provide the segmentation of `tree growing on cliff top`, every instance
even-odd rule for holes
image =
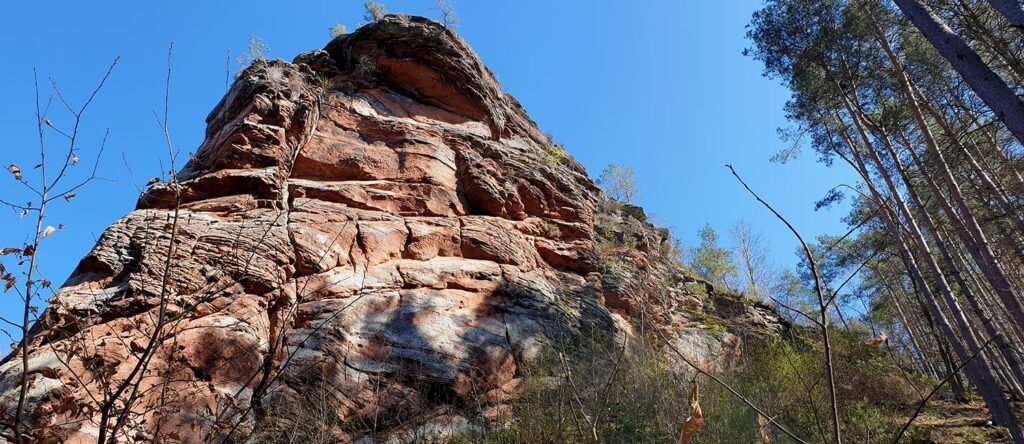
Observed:
[[[337,37],[348,33],[347,28],[342,24],[338,23],[329,28],[329,32],[332,37]]]
[[[367,0],[364,4],[365,11],[364,18],[367,22],[374,22],[383,19],[387,13],[386,7],[382,4],[371,0]]]
[[[639,188],[634,179],[634,168],[612,164],[607,167],[603,170],[598,178],[597,183],[607,195],[611,198],[628,204],[632,204],[634,200],[639,194]]]
[[[732,288],[728,282],[736,272],[737,268],[733,260],[733,254],[729,249],[722,247],[718,244],[719,236],[710,224],[706,224],[698,233],[701,243],[690,251],[691,265],[714,286],[722,288]]]
[[[251,35],[248,42],[248,52],[239,57],[237,61],[241,68],[243,69],[256,62],[266,62],[270,49],[268,45],[264,40],[257,36]]]
[[[441,16],[441,23],[447,27],[454,30],[457,26],[459,22],[459,18],[455,10],[454,3],[452,0],[437,0],[436,3],[435,9],[437,9]]]
[[[768,246],[761,231],[756,231],[751,224],[741,221],[735,224],[730,230],[730,234],[735,244],[733,249],[742,271],[739,275],[739,284],[743,292],[749,297],[759,300],[764,299],[765,293],[769,288],[771,280],[771,268],[768,262]]]

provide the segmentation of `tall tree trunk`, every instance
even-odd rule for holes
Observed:
[[[996,327],[994,322],[988,313],[980,304],[971,287],[961,273],[960,267],[951,254],[949,245],[914,188],[907,171],[902,163],[898,154],[886,134],[882,133],[878,135],[891,159],[904,184],[911,201],[917,209],[925,229],[930,233],[938,251],[945,262],[946,268],[957,284],[963,299],[967,301],[972,310],[981,322],[987,336],[994,337],[997,348],[1001,355],[1002,361],[994,365],[1000,372],[1005,374],[1004,378],[1006,385],[1018,399],[1024,397],[1024,389],[1020,386],[1024,379],[1024,367],[1017,361],[1010,344],[1007,339]]]
[[[1024,66],[1019,58],[1010,48],[1008,44],[993,32],[991,25],[986,24],[978,12],[979,6],[976,2],[973,7],[964,0],[957,1],[963,10],[963,14],[958,14],[962,21],[961,29],[975,39],[975,43],[979,46],[979,57],[983,56],[982,51],[990,54],[991,58],[986,65],[995,68],[1004,67],[1010,84],[1020,84],[1024,77]],[[1003,65],[995,65],[998,60]]]
[[[997,130],[988,125],[981,122],[978,117],[957,93],[952,86],[947,86],[948,93],[948,97],[954,101],[958,107],[964,110],[963,115],[969,118],[974,127],[974,131],[979,131],[988,143],[977,144],[980,152],[982,145],[987,145],[999,164],[1013,180],[1014,186],[1013,190],[1019,193],[1024,193],[1024,179],[1015,164],[1015,160],[1010,158],[993,133]]]
[[[970,150],[960,142],[955,133],[943,115],[937,111],[915,85],[911,84],[914,90],[922,99],[922,103],[942,129],[948,140],[962,153],[981,183],[995,201],[999,204],[999,208],[1013,224],[1017,230],[1017,234],[1024,233],[1024,221],[1021,217],[1019,210],[1012,201],[1004,186],[995,175],[982,166]],[[1019,235],[1015,240],[1019,240]]]
[[[953,67],[978,95],[1003,122],[1013,135],[1024,144],[1024,103],[994,71],[986,65],[977,54],[936,15],[917,0],[893,0],[904,14],[936,49]]]
[[[914,326],[911,323],[894,292],[891,289],[884,292],[889,298],[895,308],[909,340],[913,348],[913,352],[908,353],[912,358],[915,354],[919,357],[916,360],[923,373],[927,374],[928,370],[926,364],[927,359],[924,350],[917,339],[917,333]]]
[[[914,94],[912,83],[884,35],[876,33],[876,37],[888,57],[902,89],[914,120],[918,126],[928,151],[935,157],[940,177],[945,181],[951,200],[956,204],[968,232],[964,234],[965,239],[969,237],[972,254],[979,263],[1009,313],[1016,323],[1024,326],[1024,307],[988,243],[985,235],[974,216],[973,211],[968,205],[961,192],[960,188],[932,134]],[[907,2],[918,4],[911,0],[896,0],[899,4]]]
[[[988,0],[988,3],[1005,17],[1013,27],[1024,29],[1024,5],[1022,5],[1020,1],[1014,0]]]
[[[958,328],[954,328],[934,295],[924,298],[943,332],[957,356],[962,362],[967,360],[980,346],[950,288],[923,238],[920,230],[881,163],[866,134],[853,107],[844,94],[842,98],[862,140],[867,145],[866,150],[878,167],[878,171],[890,189],[890,194],[899,211],[906,216],[910,233],[914,236],[910,240],[934,276],[947,308],[954,317]],[[1009,429],[1016,444],[1024,444],[1024,433],[1014,415],[999,383],[999,378],[988,359],[975,359],[965,367],[968,375],[989,407],[995,421]],[[909,271],[923,289],[928,289],[927,284],[914,258],[901,233],[898,215],[882,211],[883,215],[888,219],[887,225],[902,253],[906,255],[913,266]],[[858,170],[879,205],[885,205],[885,200],[872,184],[870,171],[863,162],[857,145],[848,135],[844,135]],[[966,348],[957,336],[957,329],[963,334],[963,339],[967,344]]]

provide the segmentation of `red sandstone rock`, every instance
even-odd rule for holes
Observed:
[[[232,89],[209,116],[206,139],[177,182],[156,184],[140,197],[137,209],[110,226],[53,299],[33,333],[27,415],[35,436],[50,442],[89,442],[97,438],[103,389],[118,386],[145,354],[157,322],[161,294],[167,297],[166,321],[124,424],[115,425],[121,441],[149,441],[158,433],[169,441],[194,442],[225,437],[236,424],[242,434],[267,404],[285,405],[314,390],[326,390],[337,406],[337,416],[354,427],[337,435],[351,440],[370,432],[357,426],[370,420],[395,425],[411,405],[427,411],[451,403],[483,403],[484,418],[508,420],[508,405],[523,389],[518,366],[541,353],[542,346],[584,329],[614,333],[638,314],[641,299],[661,292],[671,301],[655,307],[664,325],[689,325],[684,309],[695,310],[703,298],[669,287],[670,275],[683,273],[658,258],[667,238],[652,227],[615,211],[602,210],[613,222],[604,234],[645,236],[634,274],[616,275],[603,266],[596,247],[599,193],[576,161],[550,162],[546,148],[552,144],[460,38],[441,25],[416,17],[390,16],[331,42],[325,50],[301,56],[294,62],[260,62],[241,73]],[[678,342],[711,366],[727,366],[739,351],[737,337],[714,337],[691,327],[677,334]],[[3,363],[0,400],[10,413],[16,403],[20,357]],[[181,204],[173,257],[167,262],[176,202]],[[632,225],[637,233],[613,233],[619,225]],[[167,285],[161,284],[165,263],[170,263]],[[466,422],[453,415],[437,424]]]

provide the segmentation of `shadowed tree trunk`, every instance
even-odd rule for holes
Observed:
[[[988,0],[988,3],[999,12],[1010,22],[1011,26],[1018,28],[1024,28],[1024,6],[1019,0]]]
[[[1024,144],[1024,104],[999,76],[983,62],[979,55],[974,51],[937,16],[917,0],[894,0],[894,2],[906,16],[949,63],[1003,122],[1013,135]]]

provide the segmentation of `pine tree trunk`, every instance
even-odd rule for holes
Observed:
[[[962,195],[960,188],[933,136],[916,99],[910,80],[884,35],[878,34],[877,39],[884,50],[896,74],[915,122],[919,128],[926,148],[937,161],[939,175],[945,182],[951,199],[957,206],[967,232],[962,235],[972,254],[990,281],[997,294],[1016,323],[1024,326],[1024,307],[988,243],[985,234],[975,218],[973,212]],[[948,214],[952,219],[956,213],[947,203]],[[941,199],[941,193],[937,193],[937,199],[944,203],[946,199]],[[897,0],[897,3],[903,3],[912,0]],[[924,173],[923,164],[917,167]],[[926,173],[926,179],[931,180]]]
[[[977,54],[937,16],[916,0],[893,0],[904,14],[936,49],[953,67],[978,95],[1003,122],[1013,135],[1024,144],[1024,104],[999,76],[986,65]]]
[[[1014,0],[988,0],[988,3],[1005,17],[1013,27],[1024,28],[1024,6],[1022,6],[1021,2]]]
[[[980,304],[972,289],[960,272],[961,268],[950,253],[948,244],[942,233],[937,226],[915,190],[904,166],[886,134],[881,134],[877,137],[881,140],[904,184],[911,201],[918,210],[919,215],[925,228],[931,235],[950,275],[951,275],[961,291],[962,299],[966,300],[974,313],[981,323],[987,336],[996,338],[994,341],[1000,356],[996,358],[999,362],[993,364],[1003,375],[1006,385],[1018,400],[1024,397],[1021,382],[1024,382],[1024,365],[1017,361],[1012,349],[1005,336],[1000,333],[990,315]]]
[[[928,267],[939,287],[946,307],[954,317],[958,328],[954,329],[935,296],[930,294],[925,297],[929,309],[959,360],[966,361],[980,346],[950,288],[923,238],[921,232],[880,160],[873,149],[855,111],[844,94],[842,98],[860,136],[867,146],[866,150],[878,167],[878,172],[884,180],[899,211],[906,217],[910,234],[914,236],[910,240]],[[968,375],[989,407],[995,421],[1009,429],[1016,444],[1024,444],[1024,432],[1011,412],[1009,403],[1005,397],[999,383],[1000,378],[988,359],[980,357],[964,367]],[[898,215],[883,211],[890,233],[912,266],[910,272],[922,289],[928,289],[927,284],[917,265],[911,250],[904,241]],[[870,172],[864,163],[855,142],[845,135],[853,159],[859,172],[878,204],[883,206],[886,201],[872,183]],[[958,339],[957,330],[962,333],[966,346]]]

